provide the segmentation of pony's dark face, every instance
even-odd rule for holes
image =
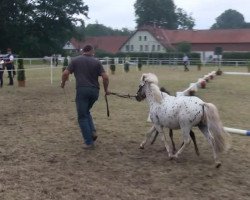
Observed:
[[[139,85],[139,88],[136,94],[136,100],[140,102],[141,101],[145,99],[146,98],[145,89],[144,91],[145,82],[144,81],[140,83],[142,84]]]

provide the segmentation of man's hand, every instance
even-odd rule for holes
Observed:
[[[65,84],[66,83],[62,81],[61,84],[61,88],[64,88]]]
[[[111,92],[107,90],[105,93],[105,95],[110,95],[111,93]]]

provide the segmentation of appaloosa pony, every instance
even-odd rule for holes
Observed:
[[[196,142],[196,138],[194,133],[191,129],[190,132],[190,136],[193,142],[196,154],[198,156],[200,155],[198,147]],[[173,153],[176,152],[176,149],[173,137],[173,130],[171,129],[169,129],[169,136],[171,140],[172,147]],[[151,145],[154,144],[154,143],[156,139],[159,134],[158,130],[157,132],[156,130],[155,133],[151,142]],[[162,88],[161,86],[160,91],[168,94],[169,96],[170,94],[170,92],[168,91],[163,87]],[[185,145],[184,144],[184,142],[182,142],[181,146]],[[141,146],[140,148],[142,148]]]
[[[208,142],[212,147],[214,160],[215,160],[216,167],[220,167],[221,163],[218,158],[218,154],[229,148],[229,144],[227,138],[229,134],[224,131],[218,112],[217,108],[212,103],[207,103],[203,101],[197,97],[193,96],[183,96],[175,97],[161,92],[158,86],[158,79],[155,74],[150,73],[142,75],[140,84],[137,93],[136,98],[138,102],[146,98],[149,104],[150,110],[150,117],[152,122],[154,126],[150,129],[146,135],[146,139],[141,143],[140,147],[143,148],[151,134],[156,131],[163,135],[164,144],[170,158],[178,158],[178,157],[189,143],[190,141],[190,131],[194,126],[198,126],[198,127],[204,135]],[[166,139],[167,135],[163,131],[163,127],[171,129],[181,129],[183,137],[184,145],[173,155],[173,148],[169,147]]]

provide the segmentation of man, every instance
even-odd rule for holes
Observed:
[[[83,146],[84,149],[94,149],[94,141],[97,137],[95,131],[95,127],[93,123],[92,117],[90,113],[90,110],[95,102],[98,98],[99,94],[99,86],[98,77],[101,76],[103,81],[103,85],[105,93],[105,95],[109,95],[110,93],[108,90],[109,80],[108,76],[105,71],[100,61],[94,58],[94,48],[90,45],[86,45],[83,50],[83,55],[78,56],[73,59],[67,68],[63,71],[62,78],[61,87],[64,89],[65,83],[69,76],[73,72],[76,80],[76,104],[78,117],[78,121],[85,144]]]
[[[7,51],[7,55],[5,61],[5,65],[7,69],[8,73],[9,83],[8,85],[12,85],[14,84],[13,80],[14,74],[15,76],[14,61],[14,57],[12,53],[10,48],[8,48]],[[13,72],[13,76],[12,74]]]
[[[0,52],[0,86],[2,89],[3,85],[3,80],[4,66],[4,62],[3,58],[1,54],[1,50]]]
[[[184,67],[184,71],[189,71],[188,67],[187,67],[189,63],[189,59],[187,55],[185,54],[184,53],[183,61]]]

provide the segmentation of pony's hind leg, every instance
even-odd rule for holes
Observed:
[[[152,126],[148,132],[146,134],[145,138],[140,145],[139,149],[140,147],[140,149],[144,149],[144,147],[147,142],[151,136],[154,131],[156,131],[156,130],[155,126]]]
[[[190,136],[194,144],[196,154],[199,156],[200,155],[198,147],[196,142],[196,138],[194,133],[191,129],[190,132]]]
[[[217,154],[215,150],[214,143],[214,139],[209,130],[207,126],[208,125],[202,124],[201,123],[198,127],[204,135],[208,142],[212,147],[214,160],[215,160],[216,168],[219,168],[221,165],[221,163],[218,158]]]
[[[196,142],[196,138],[194,133],[191,129],[190,132],[190,136],[194,144],[195,151],[198,157],[200,155],[199,152],[199,150]],[[184,145],[184,142],[182,142],[181,147]]]

